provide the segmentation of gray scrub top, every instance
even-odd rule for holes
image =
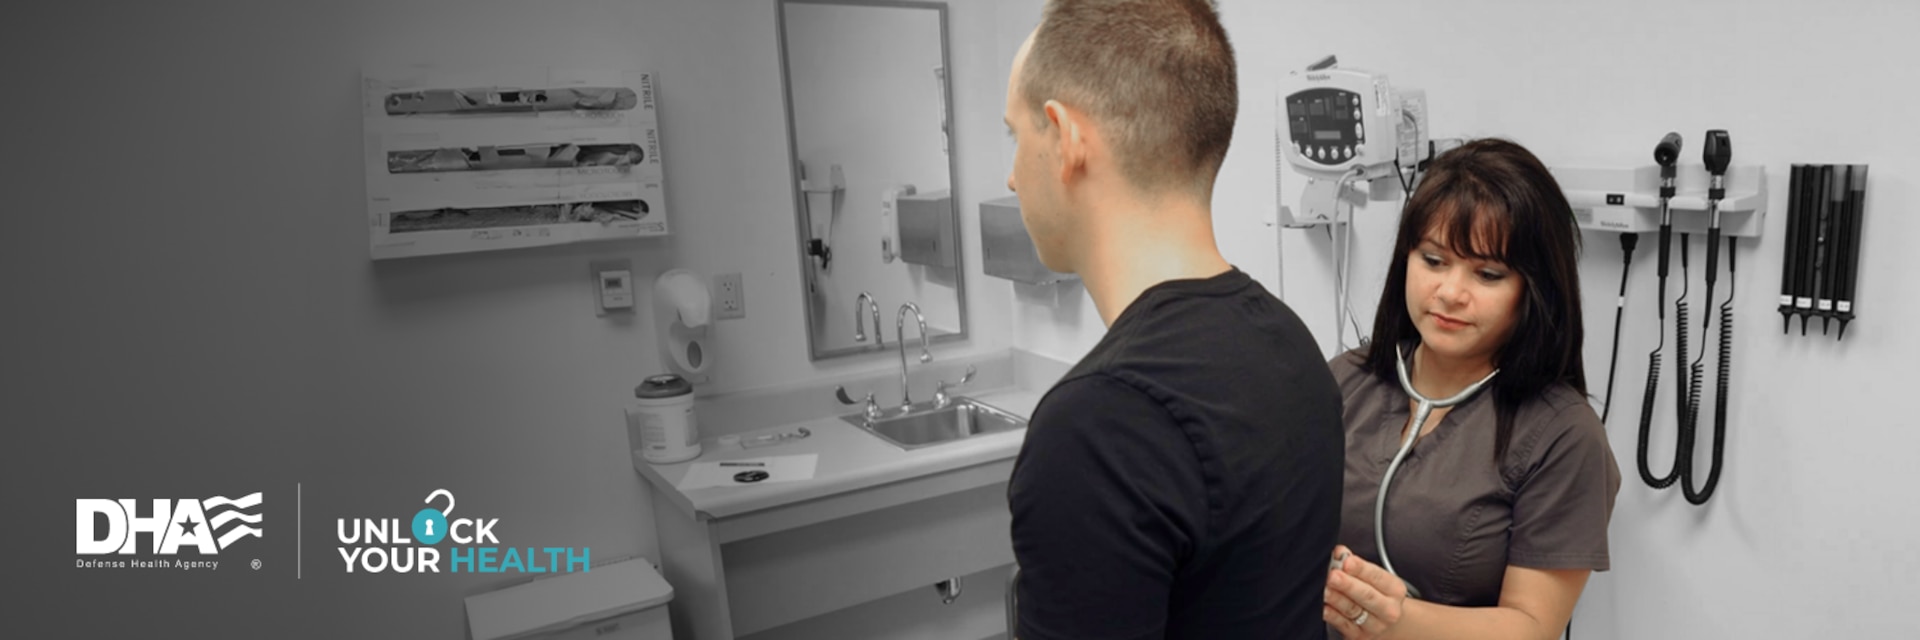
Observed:
[[[1508,451],[1497,467],[1493,462],[1496,426],[1495,405],[1491,391],[1483,391],[1450,411],[1433,431],[1419,439],[1396,472],[1386,504],[1386,543],[1399,576],[1417,588],[1425,601],[1457,606],[1497,606],[1507,565],[1544,569],[1609,569],[1608,524],[1621,479],[1603,423],[1583,397],[1568,385],[1559,384],[1519,407]],[[1384,473],[1400,445],[1403,429],[1410,416],[1410,396],[1400,387],[1359,369],[1363,359],[1357,350],[1335,357],[1329,364],[1342,391],[1347,442],[1340,542],[1371,562],[1381,564],[1374,533],[1374,503]]]

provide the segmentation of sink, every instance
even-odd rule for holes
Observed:
[[[871,420],[861,413],[842,416],[843,420],[903,449],[909,450],[967,439],[978,435],[1022,429],[1028,425],[1027,420],[967,397],[956,397],[943,407],[936,407],[931,403],[918,403],[908,406],[905,411],[893,411]]]

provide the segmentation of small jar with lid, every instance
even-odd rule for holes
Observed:
[[[682,462],[698,457],[702,450],[694,409],[694,397],[692,385],[678,375],[665,374],[648,377],[634,391],[635,399],[633,405],[627,408],[626,413],[630,446],[639,451],[648,463],[667,464]]]

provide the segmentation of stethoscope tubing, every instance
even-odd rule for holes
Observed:
[[[1410,379],[1403,350],[1396,344],[1396,367],[1399,381],[1403,389],[1417,404],[1413,422],[1407,429],[1400,447],[1387,468],[1375,501],[1374,523],[1376,543],[1384,568],[1391,573],[1398,575],[1390,559],[1384,537],[1384,514],[1386,498],[1392,479],[1424,427],[1426,421],[1433,409],[1455,406],[1468,400],[1495,376],[1499,373],[1498,369],[1450,397],[1438,400],[1427,398],[1416,389]],[[1417,592],[1410,583],[1408,589],[1410,595],[1418,596]]]

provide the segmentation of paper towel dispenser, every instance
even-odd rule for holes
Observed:
[[[1031,284],[1048,284],[1062,281],[1079,279],[1078,275],[1053,272],[1040,261],[1035,247],[1022,222],[1017,196],[1008,196],[982,202],[979,207],[984,272],[988,275]]]
[[[903,195],[898,198],[896,212],[900,244],[900,257],[907,262],[925,266],[951,269],[957,265],[955,239],[955,213],[950,191],[945,189],[918,194]]]

